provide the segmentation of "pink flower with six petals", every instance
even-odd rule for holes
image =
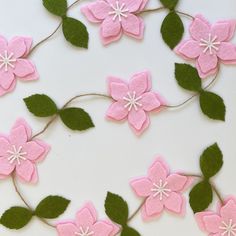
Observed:
[[[94,23],[101,23],[100,33],[102,41],[105,45],[115,41],[119,40],[122,34],[123,33],[134,38],[139,39],[143,39],[144,27],[144,23],[142,19],[136,15],[144,9],[146,5],[148,0],[96,0],[98,1],[88,4],[81,8],[82,13],[86,16],[88,20]]]
[[[98,221],[97,219],[97,215],[96,210],[93,205],[92,203],[86,203],[77,213],[75,222],[66,222],[57,224],[57,231],[59,236],[114,236],[118,233],[119,229],[118,226],[115,225],[111,222],[107,220],[102,220]]]
[[[36,80],[39,76],[35,67],[26,57],[29,54],[32,43],[32,39],[24,37],[15,37],[8,43],[4,37],[0,36],[0,96],[1,96],[11,91],[15,88],[16,84],[16,77],[24,81]]]
[[[5,136],[1,135],[0,138],[0,178],[5,178],[12,174],[15,170],[17,176],[22,180],[26,182],[36,183],[38,179],[37,169],[36,166],[36,162],[43,160],[46,156],[50,149],[48,145],[43,142],[39,140],[31,140],[31,129],[24,119],[18,119],[12,128],[9,136]]]
[[[210,211],[201,212],[196,214],[196,219],[200,229],[208,233],[209,236],[235,236],[236,234],[236,199],[232,197],[225,201],[225,203],[223,206],[219,205],[217,213]]]
[[[140,73],[135,74],[131,79],[129,83],[127,83],[119,78],[113,77],[108,77],[108,92],[110,96],[114,99],[114,101],[109,108],[106,115],[110,119],[118,121],[122,120],[127,119],[136,134],[140,134],[149,126],[150,122],[149,118],[147,115],[147,113],[154,110],[159,111],[164,102],[160,95],[154,92],[151,92],[151,83],[150,76],[149,72],[145,71]]]
[[[146,198],[145,203],[142,209],[141,213],[144,220],[148,220],[160,216],[164,209],[177,214],[184,215],[186,207],[186,202],[184,198],[181,194],[191,183],[191,178],[176,173],[174,174],[169,174],[169,169],[165,162],[161,158],[157,158],[148,171],[148,176],[135,179],[130,182],[131,186],[137,195],[140,197]]]
[[[204,78],[216,74],[219,68],[219,62],[227,64],[236,64],[236,45],[229,42],[232,38],[234,34],[236,25],[236,20],[220,21],[212,25],[201,15],[197,15],[190,26],[189,30],[191,38],[183,41],[175,48],[175,52],[181,56],[186,59],[196,59],[196,66],[198,70],[200,78]]]

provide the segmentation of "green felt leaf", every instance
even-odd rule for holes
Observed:
[[[212,177],[217,174],[222,167],[223,165],[223,155],[220,149],[216,143],[215,144],[207,148],[203,153],[200,158],[200,164],[201,170],[204,176],[208,179]]]
[[[20,207],[12,207],[3,213],[2,217],[1,215],[0,223],[4,226],[10,229],[20,229],[27,225],[31,219],[33,215],[31,211],[26,208]]]
[[[56,218],[59,216],[63,213],[64,213],[68,206],[70,202],[70,201],[62,197],[58,196],[48,196],[39,203],[35,211],[35,215],[41,218],[52,219]]]
[[[93,121],[92,120],[88,113],[83,110],[84,109],[78,108],[68,108],[61,110],[59,114],[64,124],[69,128],[73,130],[82,131],[86,130],[90,128],[94,127]]]
[[[23,99],[29,111],[38,117],[48,117],[53,115],[57,113],[58,111],[57,107],[53,100],[49,97],[47,95],[41,94],[36,94],[31,96]]]
[[[201,182],[194,186],[189,195],[190,199],[189,198],[190,205],[194,213],[200,212],[206,210],[212,201],[213,199],[213,193],[212,188],[209,182],[205,180]]]
[[[165,6],[166,8],[170,8],[168,9],[173,10],[176,6],[178,4],[179,0],[160,0],[164,7]]]
[[[68,41],[73,45],[78,47],[87,48],[88,48],[88,44],[89,36],[86,26],[81,22],[80,21],[70,17],[64,17],[63,19],[63,23],[62,28],[63,26],[63,32],[66,39]]]
[[[178,45],[181,40],[183,36],[184,31],[184,27],[181,19],[177,13],[173,11],[174,12],[170,12],[165,18],[162,24],[161,28],[161,32],[163,39],[168,46],[172,49],[173,49]]]
[[[127,202],[120,196],[112,193],[108,192],[105,202],[105,210],[108,217],[114,222],[121,225],[125,226],[127,222],[128,218],[129,211]]]
[[[216,94],[211,92],[206,91],[202,91],[200,95],[200,104],[202,112],[210,118],[213,119],[218,120],[225,121],[225,118],[226,110],[224,102],[222,98]]]
[[[53,14],[58,15],[56,16],[60,16],[62,17],[66,15],[67,11],[67,0],[43,0],[43,4],[46,9]]]
[[[175,66],[175,77],[179,85],[183,88],[187,90],[194,91],[200,91],[202,86],[202,82],[201,79],[198,74],[197,69],[187,64],[180,64],[176,63]]]
[[[130,227],[126,226],[124,226],[121,233],[121,236],[141,236],[136,230]]]

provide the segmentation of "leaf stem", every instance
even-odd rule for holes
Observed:
[[[128,218],[127,223],[128,223],[134,219],[134,218],[139,212],[144,205],[146,201],[146,199],[144,199],[141,203],[140,205],[130,217]]]

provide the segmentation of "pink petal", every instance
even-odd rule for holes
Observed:
[[[149,168],[148,173],[148,178],[154,183],[159,183],[161,179],[164,183],[165,182],[168,174],[168,171],[162,163],[158,161],[157,161]]]
[[[114,100],[123,100],[123,98],[127,96],[128,90],[128,85],[124,83],[112,83],[109,85],[110,89],[111,95]]]
[[[219,233],[219,228],[221,225],[221,221],[222,221],[220,216],[216,215],[207,215],[209,216],[204,216],[203,219],[205,226],[207,232],[212,233]]]
[[[111,10],[111,8],[109,4],[104,1],[99,0],[90,4],[88,4],[88,7],[96,19],[102,20],[106,18]]]
[[[50,147],[48,144],[40,140],[34,140],[35,142],[43,148],[44,152],[38,157],[37,162],[43,161],[48,154],[51,148]]]
[[[215,68],[206,73],[202,72],[200,65],[199,64],[197,60],[196,65],[196,67],[198,71],[199,75],[202,79],[206,78],[212,75],[215,75],[217,73],[218,69],[218,67]]]
[[[24,38],[25,43],[26,47],[26,53],[25,51],[24,57],[25,57],[29,54],[33,41],[34,40],[30,37],[21,37]]]
[[[100,32],[101,40],[103,44],[103,45],[107,45],[113,42],[117,41],[121,38],[122,34],[122,29],[119,34],[115,36],[105,37],[103,37],[101,31],[102,31],[102,27],[100,27]]]
[[[173,192],[171,192],[169,197],[167,198],[166,199],[164,204],[167,209],[172,212],[179,214],[181,214],[183,210],[183,205],[184,201],[183,196],[182,197],[179,193]]]
[[[172,174],[170,175],[169,175],[167,179],[168,187],[169,188],[173,191],[178,192],[184,191],[183,190],[184,188],[188,180],[189,179],[185,176],[184,176],[177,174]]]
[[[192,40],[186,40],[188,41],[183,41],[177,48],[178,52],[176,53],[179,53],[183,55],[183,56],[188,58],[193,59],[197,58],[200,54],[202,50],[201,49],[200,44],[199,46],[199,42]]]
[[[137,136],[141,135],[149,126],[150,124],[150,119],[147,115],[147,118],[140,130],[135,129],[132,125],[131,127],[132,129]]]
[[[141,5],[138,11],[139,12],[143,10],[144,10],[144,9],[146,6],[149,0],[143,0]]]
[[[33,67],[31,63],[29,63],[29,61],[25,59],[18,59],[15,64],[14,73],[16,76],[20,77],[24,77],[33,73],[35,68]]]
[[[216,55],[214,54],[210,55],[209,53],[203,53],[199,56],[198,61],[198,63],[202,72],[205,73],[207,73],[212,70],[216,68],[218,63],[218,59]]]
[[[130,182],[131,187],[132,187],[136,194],[137,195],[140,197],[146,197],[150,195],[151,194],[151,190],[153,186],[153,183],[147,178],[143,177],[143,178],[136,179]]]
[[[97,236],[110,236],[111,232],[113,231],[113,227],[109,224],[108,224],[104,221],[100,221],[98,222],[97,222],[93,225],[91,229],[94,233]]]
[[[117,83],[122,84],[125,86],[127,86],[127,83],[123,80],[117,77],[111,76],[110,75],[107,79],[108,87],[108,94],[111,95],[111,86],[109,86],[113,83]]]
[[[126,118],[128,114],[128,108],[127,110],[124,106],[124,103],[119,101],[120,102],[115,102],[111,104],[107,111],[106,116],[111,119],[117,120],[118,121],[122,120]]]
[[[45,149],[36,142],[34,141],[31,141],[27,142],[27,143],[23,145],[23,149],[27,154],[27,159],[32,160],[30,161],[35,161],[40,158],[43,154],[45,150],[43,150]]]
[[[231,200],[230,200],[226,203],[227,204],[223,206],[220,211],[220,214],[222,218],[225,222],[229,222],[232,219],[235,224],[236,222],[236,205],[235,201]]]
[[[18,119],[17,119],[12,128],[12,130],[19,127],[19,126],[23,126],[25,128],[27,135],[28,139],[30,139],[32,135],[32,130],[28,123],[27,123],[25,119],[21,118],[20,118]]]
[[[113,20],[113,17],[112,16],[108,16],[103,22],[101,26],[101,33],[102,37],[104,37],[105,38],[119,35],[121,30],[121,23],[117,20]]]
[[[2,36],[0,36],[0,54],[4,55],[4,54],[7,49],[7,40]]]
[[[83,207],[88,209],[93,217],[94,221],[98,220],[97,219],[97,212],[92,202],[89,202],[85,203]]]
[[[87,228],[87,227],[91,228],[91,227],[95,222],[96,221],[93,216],[89,209],[85,207],[83,208],[77,213],[76,218],[76,224],[78,228],[83,227]]]
[[[112,226],[113,230],[112,228],[112,231],[109,236],[115,236],[119,233],[120,229],[120,227],[112,222],[113,221],[108,220],[104,220],[104,222],[105,222],[111,226]]]
[[[221,60],[225,61],[229,61],[236,60],[236,46],[231,43],[222,42],[219,48],[219,52],[218,50],[217,55]]]
[[[14,145],[18,146],[22,145],[26,143],[28,139],[27,134],[27,132],[24,126],[22,125],[20,126],[19,126],[11,130],[9,138],[11,144]]]
[[[158,213],[155,214],[150,216],[150,215],[147,214],[146,208],[144,205],[141,209],[141,216],[144,222],[145,221],[149,221],[155,219],[153,218],[157,218],[161,216],[162,212]]]
[[[24,38],[20,37],[16,37],[11,40],[10,41],[8,45],[8,53],[13,53],[14,58],[19,58],[23,56],[27,51],[27,49]]]
[[[211,211],[206,211],[204,212],[200,212],[195,214],[195,218],[199,227],[202,231],[207,231],[205,226],[204,217],[206,216],[215,215],[215,213]]]
[[[205,39],[209,37],[210,29],[210,25],[201,15],[197,15],[190,26],[189,31],[190,29],[190,33],[193,38],[194,39],[198,41],[202,40],[200,39]]]
[[[236,20],[235,19],[233,20],[228,20],[217,22],[220,23],[226,23],[230,24],[230,28],[228,38],[227,37],[226,41],[230,41],[234,36],[236,27]]]
[[[38,174],[37,167],[35,166],[34,165],[35,169],[31,178],[30,183],[33,184],[39,183],[38,182],[38,177],[39,179]]]
[[[140,109],[136,111],[136,110],[133,109],[129,112],[128,117],[128,121],[129,123],[134,129],[139,130],[142,128],[147,118],[147,116],[144,110]]]
[[[136,1],[132,0],[122,0],[124,1],[120,1],[125,4],[125,10],[126,8],[129,9],[129,12],[135,12],[139,11],[139,10],[143,3],[143,0],[134,0]]]
[[[223,23],[219,22],[219,23],[214,24],[211,29],[211,34],[214,38],[216,35],[217,39],[216,40],[220,42],[226,41],[229,37],[231,25],[229,22],[225,22]]]
[[[8,159],[6,158],[8,157],[1,157],[0,160],[0,175],[8,176],[12,173],[15,168],[15,165],[10,163]]]
[[[21,161],[21,163],[19,166],[17,163],[16,168],[16,172],[19,177],[23,180],[27,182],[31,182],[33,174],[34,174],[35,170],[35,166],[31,161],[27,160],[25,161]]]
[[[145,109],[143,110],[150,112],[148,111],[152,111],[160,107],[161,105],[161,104],[157,97],[155,93],[151,92],[147,92],[142,95],[142,100],[141,98],[140,102],[142,105],[142,109]]]
[[[0,157],[2,157],[6,155],[8,150],[10,149],[10,144],[7,138],[3,137],[2,135],[0,138]]]
[[[164,208],[163,203],[158,199],[160,198],[151,196],[149,197],[148,197],[145,203],[145,206],[146,212],[149,217],[158,215],[162,212]]]
[[[8,90],[12,85],[15,79],[15,77],[12,71],[13,70],[4,71],[4,69],[3,69],[1,70],[0,71],[0,85],[2,86],[4,90]]]
[[[32,63],[32,65],[34,68],[34,72],[24,77],[20,78],[19,79],[23,81],[31,81],[38,80],[39,79],[39,75],[34,65]]]
[[[78,231],[78,230],[76,226],[72,223],[60,223],[62,224],[58,224],[56,227],[57,231],[59,235],[60,236],[71,236],[76,234],[74,233]]]
[[[88,6],[89,4],[86,5],[81,7],[81,11],[87,19],[91,22],[95,23],[99,23],[102,21],[100,20],[99,20],[96,18],[95,17],[92,13]]]

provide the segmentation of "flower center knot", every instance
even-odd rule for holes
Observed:
[[[7,153],[11,154],[10,155],[8,158],[8,160],[10,163],[10,164],[14,163],[15,160],[19,166],[20,165],[22,160],[24,161],[27,160],[25,156],[26,154],[27,156],[27,152],[23,152],[22,150],[22,146],[21,146],[17,149],[15,145],[13,145],[12,148],[12,150],[8,150]]]
[[[128,10],[130,9],[126,8],[125,3],[120,4],[119,1],[118,2],[117,0],[115,5],[111,4],[112,11],[109,12],[109,15],[114,15],[113,17],[113,21],[117,20],[115,19],[118,18],[121,23],[122,17],[125,17],[126,19],[127,15],[126,13],[130,11]]]
[[[126,97],[123,97],[123,100],[127,102],[124,106],[126,108],[128,108],[128,112],[129,110],[130,112],[133,107],[137,112],[138,108],[138,107],[142,107],[142,104],[139,102],[142,98],[142,96],[136,96],[136,92],[134,90],[132,93],[128,92]]]
[[[208,39],[202,39],[201,38],[200,43],[199,45],[204,48],[203,52],[205,53],[209,51],[211,55],[213,54],[214,50],[217,51],[219,50],[219,44],[220,46],[221,42],[217,41],[217,36],[214,36],[214,37],[210,34],[209,33]]]
[[[165,181],[164,183],[163,180],[160,179],[159,184],[157,183],[153,183],[153,189],[152,187],[151,192],[153,192],[153,197],[155,197],[159,196],[160,201],[162,201],[164,196],[169,197],[169,193],[172,191],[166,187],[169,184]]]
[[[79,232],[75,232],[75,235],[80,236],[90,236],[94,235],[94,232],[89,230],[91,229],[88,227],[87,226],[85,230],[83,227],[80,227],[80,231]]]
[[[7,72],[9,68],[9,67],[14,68],[15,68],[14,64],[16,61],[16,59],[12,57],[15,55],[12,53],[8,54],[8,53],[5,49],[4,54],[0,54],[0,69],[2,69],[4,67],[5,72]]]
[[[228,224],[224,221],[222,221],[222,226],[219,227],[223,232],[222,231],[221,236],[236,236],[236,225],[231,218]]]

